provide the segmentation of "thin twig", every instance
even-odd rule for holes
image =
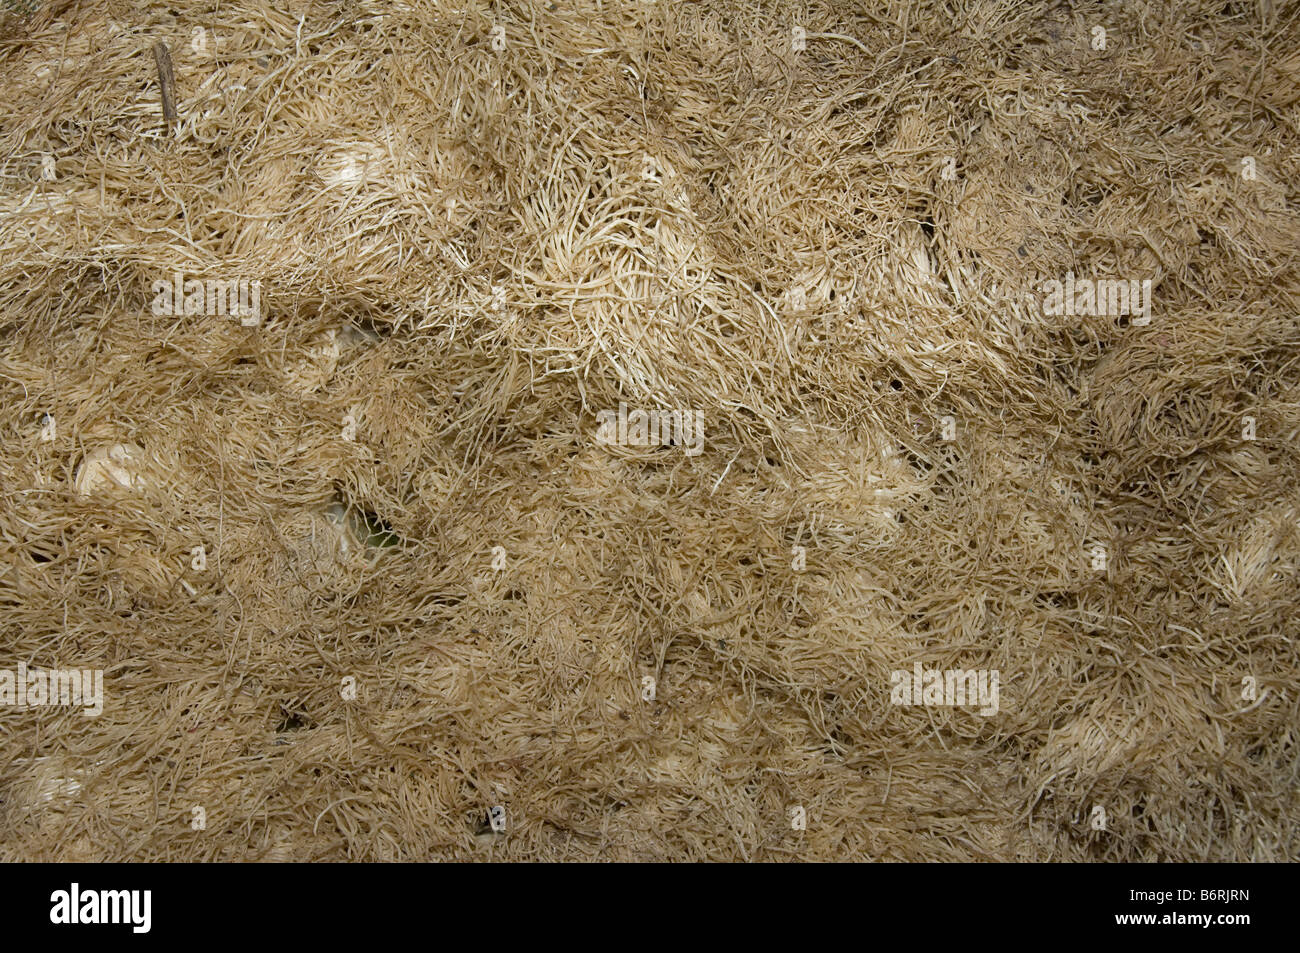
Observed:
[[[175,81],[170,53],[166,44],[161,41],[156,41],[153,47],[153,52],[159,75],[160,81],[163,115],[170,130],[172,124],[178,119],[175,104]]]

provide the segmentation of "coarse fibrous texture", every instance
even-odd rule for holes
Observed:
[[[402,2],[12,0],[0,29],[0,667],[102,669],[105,710],[0,706],[0,858],[86,860],[1295,860],[1300,852],[1297,581],[1300,574],[1299,9],[1284,2],[1033,3],[1019,0]],[[999,709],[893,703],[892,678],[917,666],[999,673]],[[1150,323],[1121,315],[1049,314],[1040,289],[1066,277],[1150,281]],[[598,441],[597,417],[620,407],[702,413],[703,452]],[[258,281],[261,317],[157,313],[154,283]],[[170,50],[177,120],[164,124],[155,42]]]

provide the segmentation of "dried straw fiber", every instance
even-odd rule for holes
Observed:
[[[1299,854],[1297,584],[1300,567],[1299,7],[1279,2],[1040,3],[1017,0],[487,2],[7,0],[0,36],[0,858],[90,860],[1295,860]],[[34,670],[101,671],[102,713],[31,695]],[[957,703],[929,672],[969,672],[996,687],[996,704]]]

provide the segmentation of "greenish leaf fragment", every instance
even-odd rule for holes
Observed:
[[[401,538],[387,523],[371,512],[336,501],[326,511],[327,518],[336,525],[345,530],[358,542],[374,548],[388,548],[400,546],[403,542]]]

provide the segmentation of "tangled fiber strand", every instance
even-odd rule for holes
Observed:
[[[1088,6],[984,0],[848,3],[456,2],[13,2],[0,16],[0,667],[102,669],[105,710],[0,707],[0,858],[74,860],[1293,860],[1297,858],[1300,339],[1297,206],[1300,33],[1295,6],[1236,2]],[[999,709],[893,704],[891,679],[915,666],[999,672]],[[1151,323],[1111,314],[1047,314],[1040,289],[1067,276],[1150,281]],[[602,444],[597,415],[619,407],[700,411],[704,448]],[[155,283],[259,281],[261,320],[154,312]],[[177,121],[163,121],[154,43],[170,50]]]

